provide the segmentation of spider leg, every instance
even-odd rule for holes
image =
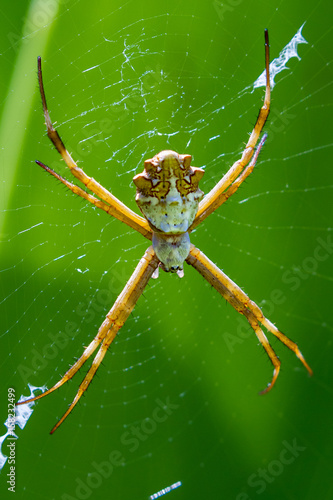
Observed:
[[[225,192],[221,193],[219,200],[220,200],[219,206],[226,202],[238,189],[240,186],[252,172],[253,170],[260,152],[267,138],[267,134],[264,134],[259,144],[251,161],[248,165],[239,176],[229,187]],[[190,232],[198,225],[199,225],[202,220],[201,218],[196,218],[190,227],[189,232]]]
[[[269,114],[270,108],[270,88],[269,65],[269,45],[268,30],[265,30],[265,56],[266,78],[266,86],[264,103],[259,112],[256,122],[249,139],[243,152],[240,160],[236,161],[229,170],[210,192],[206,195],[200,203],[199,208],[194,221],[191,226],[190,231],[194,229],[199,224],[212,213],[223,203],[226,201],[223,195],[225,190],[231,185],[243,170],[252,158],[256,144]],[[262,143],[259,150],[260,151]]]
[[[280,364],[279,360],[260,327],[258,323],[260,323],[264,326],[283,343],[291,350],[293,351],[308,371],[311,376],[312,371],[303,356],[297,345],[277,329],[263,314],[261,310],[238,286],[197,248],[191,244],[190,254],[186,262],[191,265],[221,294],[235,309],[246,317],[257,336],[267,353],[274,367],[274,372],[272,381],[263,392],[264,393],[271,389],[275,382],[279,372]]]
[[[123,217],[118,213],[114,206],[106,203],[100,200],[89,193],[88,193],[78,186],[68,181],[56,172],[46,165],[36,159],[36,163],[60,181],[69,189],[75,194],[83,198],[88,201],[94,205],[98,208],[102,209],[110,215],[120,220],[134,229],[135,229],[145,237],[151,240],[152,238],[152,232],[147,222],[143,217],[137,216],[141,220],[139,224],[137,221],[131,220],[129,224],[129,218]]]
[[[249,310],[243,313],[247,318],[250,325],[254,331],[258,339],[265,350],[274,367],[273,376],[271,381],[265,389],[260,392],[260,394],[264,394],[271,390],[275,383],[279,373],[281,363],[273,348],[271,346],[266,336],[260,327],[257,320],[254,316]]]
[[[39,85],[45,120],[47,128],[47,134],[57,150],[60,154],[73,175],[91,191],[109,205],[113,207],[112,215],[136,230],[141,226],[141,234],[150,230],[147,222],[130,209],[94,179],[85,174],[83,170],[79,168],[69,153],[55,128],[54,128],[50,118],[46,100],[42,76],[41,59],[42,58],[38,57],[38,75]],[[58,179],[63,182],[62,178]],[[52,173],[51,169],[48,170]]]
[[[106,353],[108,348],[114,339],[121,326],[117,326],[113,326],[109,329],[107,337],[105,338],[94,359],[91,366],[88,371],[86,375],[80,385],[76,395],[68,409],[57,423],[50,432],[52,435],[55,431],[63,422],[71,412],[78,402],[83,394],[87,389],[104,357]]]
[[[267,330],[275,336],[287,347],[295,354],[305,367],[310,375],[311,376],[313,375],[313,371],[306,361],[299,348],[298,345],[277,329],[275,325],[264,316],[261,310],[253,301],[249,300],[249,304],[248,306],[260,323],[267,328]]]
[[[236,298],[245,305],[247,309],[251,312],[258,322],[259,322],[264,326],[295,354],[303,364],[311,376],[313,374],[312,370],[307,363],[296,343],[291,340],[276,328],[276,326],[267,319],[257,304],[250,299],[236,283],[232,281],[229,277],[215,266],[219,273],[219,280],[223,283],[225,287],[229,289]],[[203,253],[199,251],[203,262],[205,259],[207,263],[214,265]]]
[[[62,386],[66,382],[70,380],[78,371],[93,353],[101,342],[103,338],[99,331],[97,335],[94,339],[85,349],[83,353],[80,357],[69,369],[57,383],[51,388],[39,395],[29,399],[16,403],[16,405],[20,405],[29,403],[40,399],[46,396]]]
[[[88,387],[98,368],[103,359],[108,348],[134,308],[137,301],[144,290],[149,280],[152,276],[158,265],[159,261],[152,247],[149,247],[139,262],[135,270],[114,304],[106,316],[95,338],[85,350],[81,357],[77,361],[66,373],[59,382],[55,384],[52,388],[40,395],[30,399],[17,403],[17,405],[29,403],[45,396],[62,386],[66,381],[70,380],[96,349],[99,344],[102,343],[97,353],[89,370],[80,386],[78,391],[72,403],[64,415],[51,431],[52,434],[70,413]]]

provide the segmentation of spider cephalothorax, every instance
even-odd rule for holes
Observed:
[[[160,267],[166,271],[177,272],[179,276],[183,277],[183,264],[190,251],[190,240],[187,232],[197,214],[199,203],[203,197],[203,192],[199,189],[198,184],[204,174],[204,170],[191,166],[191,155],[182,155],[170,150],[165,150],[144,162],[144,171],[140,174],[136,175],[133,180],[137,189],[136,202],[147,220],[153,232],[153,237],[152,241],[154,250],[161,263]]]
[[[98,208],[128,225],[153,243],[145,252],[123,290],[107,314],[95,337],[85,349],[83,353],[55,385],[42,394],[19,403],[28,403],[44,397],[57,389],[74,376],[92,354],[98,349],[89,371],[85,376],[72,403],[51,431],[52,434],[71,412],[91,382],[109,347],[133,310],[137,301],[151,278],[157,278],[159,266],[166,271],[176,272],[182,278],[184,260],[204,277],[236,311],[245,316],[261,344],[267,353],[274,367],[273,378],[263,392],[269,391],[273,386],[278,376],[281,364],[262,329],[260,324],[292,350],[312,375],[312,370],[306,362],[297,345],[285,335],[270,321],[265,317],[259,307],[221,270],[190,242],[189,233],[232,196],[252,172],[266,137],[265,134],[256,149],[257,142],[270,110],[269,48],[268,33],[265,29],[266,92],[263,105],[260,110],[256,123],[241,156],[208,194],[204,198],[198,184],[204,173],[202,169],[191,167],[191,156],[179,154],[170,150],[165,150],[144,163],[144,172],[135,176],[133,180],[137,188],[136,201],[145,218],[138,215],[120,201],[115,196],[77,166],[52,124],[47,107],[42,77],[41,61],[38,57],[38,77],[48,135],[75,178],[83,184],[92,194],[65,179],[41,162],[37,161],[39,165],[68,187],[71,191],[85,199]]]

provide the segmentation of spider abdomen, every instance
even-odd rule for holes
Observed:
[[[167,235],[160,233],[155,233],[154,231],[152,240],[153,248],[157,256],[161,263],[160,266],[165,272],[177,272],[180,277],[184,276],[182,272],[184,260],[188,257],[190,249],[190,239],[187,232],[179,235]]]

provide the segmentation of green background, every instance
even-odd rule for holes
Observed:
[[[1,379],[0,410],[3,423],[7,415],[7,388],[14,387],[17,397],[29,394],[27,384],[52,386],[90,341],[148,245],[142,237],[73,196],[34,163],[37,158],[64,174],[64,166],[46,136],[36,77],[36,55],[43,57],[44,78],[51,116],[67,146],[83,168],[135,211],[133,175],[141,171],[143,160],[166,148],[193,155],[193,165],[206,168],[201,187],[206,193],[239,156],[262,103],[263,88],[251,93],[251,85],[264,68],[263,29],[270,28],[271,59],[275,58],[302,25],[307,43],[297,47],[302,60],[290,59],[287,70],[276,77],[270,120],[266,127],[269,137],[254,173],[238,193],[192,235],[192,241],[249,294],[279,328],[297,342],[315,373],[311,379],[295,356],[269,335],[283,365],[275,390],[263,397],[257,394],[270,380],[273,368],[248,325],[194,270],[186,266],[183,280],[164,273],[149,286],[106,357],[85,397],[62,427],[52,437],[48,433],[73,398],[85,369],[60,391],[38,403],[24,430],[16,429],[16,498],[51,499],[81,498],[148,499],[150,495],[179,481],[183,484],[169,494],[168,498],[285,499],[332,499],[332,316],[331,311],[332,267],[332,196],[331,151],[332,67],[331,8],[327,2],[293,1],[232,1],[226,2],[170,1],[159,7],[158,2],[50,1],[1,6],[0,94],[1,98],[1,215]],[[160,402],[170,401],[174,407],[166,419],[153,420]],[[1,498],[10,497],[5,483],[8,465],[1,472]],[[129,444],[123,436],[132,436],[133,427],[144,429],[138,441]],[[119,455],[123,456],[123,465],[110,465]],[[50,339],[61,332],[62,344]],[[96,467],[104,461],[104,469],[96,475]],[[37,354],[45,356],[38,366]]]

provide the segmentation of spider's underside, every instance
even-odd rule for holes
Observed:
[[[204,173],[203,169],[191,167],[191,156],[179,154],[170,150],[163,151],[144,163],[144,171],[133,178],[137,190],[136,201],[145,218],[139,216],[120,201],[96,181],[79,168],[68,152],[59,135],[52,125],[47,107],[43,84],[40,58],[38,58],[38,78],[48,136],[66,163],[71,172],[92,194],[73,184],[39,161],[37,163],[68,187],[70,190],[139,232],[153,243],[146,251],[123,290],[106,316],[96,336],[84,351],[82,355],[57,383],[50,389],[36,397],[17,403],[24,404],[37,400],[51,393],[73,377],[92,354],[99,347],[91,366],[83,380],[73,401],[63,416],[52,429],[51,434],[58,428],[72,410],[89,385],[114,338],[127,319],[150,279],[158,277],[158,268],[184,276],[183,263],[185,262],[195,268],[237,311],[245,316],[268,355],[274,367],[272,380],[262,393],[268,392],[274,385],[280,370],[280,362],[259,324],[263,326],[296,354],[311,375],[312,371],[296,344],[276,328],[263,314],[259,307],[226,275],[190,242],[189,233],[229,198],[252,172],[266,137],[262,138],[256,150],[256,145],[270,110],[269,54],[268,31],[265,29],[265,51],[266,87],[264,103],[242,155],[208,194],[204,196],[198,185]]]

